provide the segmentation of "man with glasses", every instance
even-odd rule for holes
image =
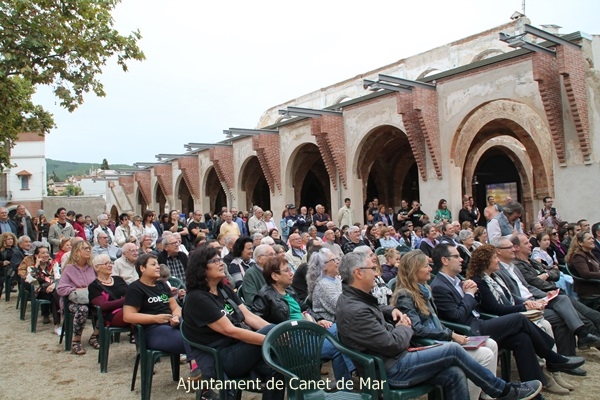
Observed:
[[[303,244],[302,237],[296,233],[289,236],[289,241],[290,247],[286,254],[286,258],[291,265],[292,265],[295,270],[297,270],[301,263],[306,253],[303,248]]]
[[[277,256],[271,245],[263,244],[255,247],[253,254],[253,258],[255,262],[245,273],[243,277],[242,290],[244,303],[249,309],[253,305],[255,296],[266,283],[266,281],[263,275],[263,268],[269,260],[271,258]]]
[[[175,235],[164,236],[162,241],[163,249],[157,256],[159,264],[164,264],[168,266],[172,276],[184,282],[186,278],[185,275],[188,263],[188,257],[184,252],[180,251],[180,242]]]
[[[92,257],[96,257],[97,255],[104,254],[108,255],[112,261],[116,261],[119,248],[113,245],[109,244],[109,237],[105,232],[100,232],[97,236],[97,243],[92,249]]]
[[[128,285],[135,281],[140,278],[135,268],[135,263],[137,259],[139,254],[138,250],[138,246],[134,243],[125,243],[122,248],[122,256],[117,259],[114,263],[112,274],[114,276],[120,276]]]
[[[437,347],[414,352],[407,351],[413,334],[410,318],[394,307],[386,305],[380,306],[370,293],[375,284],[375,264],[365,253],[351,253],[344,256],[340,264],[340,274],[345,285],[341,296],[339,297],[336,318],[339,339],[347,346],[360,352],[375,355],[383,359],[387,371],[388,383],[393,387],[403,387],[424,383],[442,386],[444,398],[453,399],[468,399],[467,377],[491,397],[502,399],[530,399],[539,393],[542,387],[541,382],[508,383],[496,377],[488,370],[477,363],[460,345],[450,342]]]

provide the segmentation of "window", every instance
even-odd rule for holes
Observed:
[[[29,180],[30,176],[21,176],[21,190],[29,190]]]

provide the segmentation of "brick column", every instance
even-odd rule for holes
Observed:
[[[311,119],[311,133],[315,136],[319,150],[334,188],[338,190],[336,175],[338,175],[344,188],[347,188],[346,161],[346,151],[344,129],[342,116],[325,115]]]
[[[260,166],[269,186],[271,192],[275,194],[275,188],[280,194],[282,193],[281,186],[280,139],[279,134],[261,134],[253,137],[252,140],[252,148],[257,154]]]
[[[192,157],[182,157],[178,159],[179,167],[182,173],[182,177],[196,203],[200,202],[201,193],[200,186],[200,170],[198,156]]]
[[[210,160],[213,164],[216,173],[221,183],[230,194],[233,199],[235,198],[234,177],[233,148],[229,146],[227,147],[220,146],[209,149]]]
[[[150,207],[153,202],[151,191],[151,174],[149,169],[138,172],[135,172],[134,177],[135,181],[138,183],[138,187],[143,198],[147,205]]]

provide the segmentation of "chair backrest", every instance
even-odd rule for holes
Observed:
[[[242,284],[238,287],[237,292],[237,294],[240,299],[243,302],[241,303],[245,303],[243,291],[243,284]]]
[[[397,279],[397,277],[394,277],[387,282],[387,286],[390,290],[394,291],[396,287]]]
[[[185,289],[185,284],[178,278],[172,276],[168,278],[168,281],[172,287],[179,289]]]

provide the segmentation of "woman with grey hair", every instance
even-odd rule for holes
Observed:
[[[477,248],[474,245],[475,241],[475,237],[473,232],[469,230],[461,230],[458,235],[460,244],[456,247],[462,259],[462,268],[461,275],[464,277],[466,273],[469,262],[471,257],[471,253]]]
[[[334,322],[337,305],[337,300],[342,291],[341,281],[338,277],[339,272],[338,269],[339,260],[330,249],[322,248],[311,256],[308,264],[307,277],[308,299],[312,301],[312,307],[313,311],[328,321]]]

